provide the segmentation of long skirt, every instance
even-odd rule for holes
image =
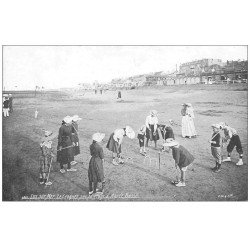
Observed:
[[[197,135],[195,128],[193,119],[187,115],[182,117],[182,137],[184,137],[188,136],[188,137]]]
[[[151,140],[149,141],[155,141],[159,140],[159,135],[158,130],[157,128],[154,134],[154,125],[150,125],[150,129],[151,129],[150,131],[147,127],[146,130],[146,138],[149,139]]]
[[[80,150],[79,139],[77,134],[72,134],[73,140],[73,142],[77,145],[73,147],[73,153],[75,157],[77,155],[80,154]]]
[[[72,145],[72,143],[69,138],[68,140],[64,141],[61,146],[63,147],[61,148],[66,148],[67,149],[62,149],[61,151],[57,151],[57,163],[58,161],[61,164],[67,164],[71,162],[72,160],[73,162],[74,156],[73,147],[67,148],[65,147],[73,146]],[[57,150],[59,149],[59,146],[57,146]]]
[[[104,173],[103,164],[102,159],[96,156],[92,156],[89,163],[88,176],[89,182],[103,182],[104,180]]]
[[[117,154],[121,153],[121,145],[117,142],[115,141],[113,137],[114,135],[114,133],[111,134],[106,147],[107,148],[114,153],[119,153]]]

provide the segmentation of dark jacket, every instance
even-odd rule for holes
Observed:
[[[5,100],[3,103],[3,108],[9,108],[9,100]]]
[[[212,141],[217,143],[216,144],[212,143],[214,144],[211,143],[211,147],[221,147],[221,143],[222,139],[220,133],[217,132],[213,133],[211,142]]]
[[[187,149],[180,145],[178,148],[174,147],[172,149],[172,154],[176,164],[178,165],[180,169],[189,165],[194,161],[194,156],[190,153],[189,153]]]
[[[62,125],[59,130],[58,141],[58,147],[57,147],[59,150],[59,147],[65,148],[67,148],[57,152],[57,161],[61,163],[62,164],[66,164],[72,161],[73,159],[73,148],[69,146],[72,146],[72,139],[73,141],[72,132],[72,128],[70,124],[70,126]]]

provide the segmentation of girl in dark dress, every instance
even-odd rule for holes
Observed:
[[[91,158],[89,164],[88,174],[89,184],[89,195],[91,195],[98,192],[103,192],[104,188],[104,169],[103,171],[104,155],[103,150],[99,143],[102,141],[106,134],[96,133],[92,136],[93,141],[91,145],[90,146],[90,150]],[[98,183],[102,183],[102,185],[101,190],[97,189]]]
[[[166,143],[163,144],[164,147],[168,147],[172,149],[172,155],[175,161],[175,165],[177,169],[178,166],[181,171],[181,179],[173,182],[177,187],[181,187],[185,186],[185,173],[188,167],[194,160],[194,158],[192,154],[188,152],[188,150],[182,146],[176,141],[173,139],[171,138],[166,140]]]
[[[116,166],[117,166],[120,164],[124,164],[124,162],[121,156],[122,151],[121,146],[123,139],[126,136],[131,139],[134,139],[135,137],[135,133],[131,127],[130,126],[126,126],[125,128],[120,129],[116,129],[110,136],[108,142],[106,146],[107,149],[112,152],[112,159],[113,157],[112,164]],[[117,162],[116,157],[117,155],[118,160]]]
[[[72,135],[72,131],[71,122],[72,120],[70,116],[66,116],[63,120],[63,122],[59,130],[58,140],[57,155],[57,162],[61,163],[60,164],[60,171],[61,173],[65,173],[64,164],[67,164],[67,171],[76,171],[76,169],[71,168],[70,162],[72,161],[73,157],[73,147],[74,145]]]
[[[165,143],[166,139],[172,138],[173,139],[175,139],[173,130],[170,126],[159,124],[158,125],[158,129],[160,130],[162,137]]]

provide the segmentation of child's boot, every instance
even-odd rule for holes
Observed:
[[[212,169],[213,171],[217,169],[218,165],[218,163],[216,161],[216,166],[213,168]]]
[[[118,159],[119,164],[124,164],[124,160],[120,157]]]
[[[39,179],[39,183],[42,184],[44,183],[43,178],[41,176]]]
[[[221,171],[221,164],[218,163],[218,165],[216,169],[215,168],[214,172],[217,173]]]
[[[222,161],[224,162],[231,162],[231,158],[229,157],[227,157],[227,158]]]
[[[119,165],[115,159],[115,157],[112,161],[112,164],[116,166],[118,166]]]
[[[238,162],[235,164],[238,166],[242,166],[243,164],[243,160],[240,158]]]

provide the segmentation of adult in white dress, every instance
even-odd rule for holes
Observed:
[[[182,119],[182,137],[186,137],[190,138],[197,135],[197,134],[194,123],[194,110],[191,103],[184,103],[181,111]]]

